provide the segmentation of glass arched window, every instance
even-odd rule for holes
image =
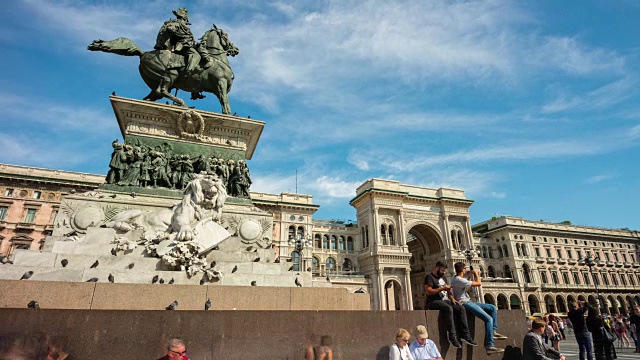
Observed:
[[[336,249],[337,241],[336,237],[334,236],[336,235],[331,235],[331,249],[334,250]]]
[[[520,244],[516,244],[516,248],[517,256],[521,256],[521,253]]]
[[[322,245],[321,242],[321,238],[320,234],[315,234],[314,239],[314,244],[315,248],[316,248],[320,249]]]
[[[556,271],[552,271],[551,273],[553,282],[555,284],[560,284],[558,275]]]
[[[344,271],[351,271],[352,269],[352,263],[350,259],[346,258],[343,261],[342,267]]]
[[[488,269],[488,277],[493,278],[495,277],[495,271],[493,267],[494,266],[489,266]]]
[[[527,246],[526,244],[522,244],[521,246],[522,252],[522,256],[528,256]]]
[[[382,243],[383,245],[387,245],[386,227],[387,226],[383,224],[382,226],[381,224],[381,237]]]
[[[540,271],[540,272],[542,283],[547,284],[548,282],[547,272],[545,271]]]
[[[345,249],[345,240],[344,236],[340,236],[339,238],[338,247],[339,250],[344,251]]]
[[[526,283],[531,283],[531,275],[529,266],[526,264],[524,264],[523,267],[523,273],[524,279]]]
[[[331,271],[335,271],[336,269],[336,263],[335,259],[334,259],[330,257],[326,259],[326,270]]]
[[[455,230],[451,230],[451,236],[452,244],[454,249],[459,249],[459,247],[457,241],[457,237],[456,232]]]
[[[393,225],[389,225],[388,230],[388,236],[390,245],[396,245],[395,240],[394,233],[394,229]]]
[[[624,274],[620,274],[620,281],[623,286],[626,286],[627,284],[626,278]]]
[[[569,276],[567,272],[562,272],[562,275],[564,284],[570,284],[570,281]]]
[[[369,243],[369,233],[368,226],[369,225],[365,226],[365,242],[366,246],[364,247],[368,247]]]
[[[297,235],[296,240],[300,240],[304,239],[305,233],[304,227],[300,226],[299,226],[297,230]]]
[[[293,271],[300,271],[300,253],[296,251],[293,251],[291,254],[292,263]]]
[[[585,285],[590,285],[590,283],[589,274],[585,272],[583,274],[583,278]]]
[[[322,240],[323,238],[323,249],[329,249],[329,239],[327,235],[323,235]]]
[[[288,229],[288,238],[289,240],[293,240],[295,237],[295,226],[291,225]]]
[[[365,233],[365,228],[363,227],[361,231],[362,235],[361,233],[362,241],[362,248],[366,248],[367,246],[366,242],[365,241],[366,238]]]
[[[505,265],[503,269],[504,271],[504,277],[507,278],[512,278],[512,276],[510,268],[508,265]]]
[[[486,246],[483,246],[482,249],[482,256],[483,258],[487,258],[487,250]]]
[[[312,269],[315,273],[316,272],[319,270],[319,259],[314,256],[312,259]]]
[[[352,237],[350,236],[348,236],[347,239],[347,250],[349,251],[353,251],[354,249],[354,242]]]
[[[580,283],[580,278],[577,272],[573,272],[572,275],[574,283],[575,284],[579,285]]]
[[[493,250],[491,246],[489,246],[488,249],[488,255],[489,259],[493,259]]]

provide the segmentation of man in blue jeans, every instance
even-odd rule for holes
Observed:
[[[583,301],[578,301],[577,303],[573,302],[569,303],[570,310],[568,313],[568,319],[572,322],[576,340],[579,348],[579,360],[593,360],[594,358],[592,339],[586,325],[585,316],[589,309],[589,304]]]
[[[474,276],[475,280],[471,281],[465,277],[467,275],[466,267],[464,263],[459,262],[454,264],[456,274],[451,281],[451,286],[453,294],[454,302],[462,304],[464,308],[485,322],[485,336],[484,343],[487,354],[491,354],[504,352],[503,348],[495,347],[494,339],[507,339],[506,336],[497,333],[497,309],[495,305],[482,303],[472,302],[467,293],[471,287],[477,287],[482,285],[480,276],[476,270],[472,269],[468,274]]]

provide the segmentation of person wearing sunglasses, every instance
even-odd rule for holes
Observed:
[[[389,360],[414,360],[412,356],[409,348],[410,338],[410,333],[406,330],[400,327],[396,334],[396,342],[390,346],[389,355]]]
[[[171,339],[167,347],[167,354],[157,360],[190,360],[186,355],[186,347],[184,343],[179,339]]]

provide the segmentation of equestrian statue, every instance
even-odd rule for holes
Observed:
[[[130,39],[122,37],[111,41],[95,40],[87,48],[91,51],[100,51],[127,56],[140,56],[139,72],[151,91],[143,100],[155,101],[164,97],[172,100],[175,104],[186,107],[185,101],[171,94],[172,89],[179,89],[191,93],[191,99],[195,100],[204,98],[203,92],[213,93],[218,97],[224,114],[231,114],[228,97],[234,77],[227,56],[236,56],[240,50],[230,41],[226,32],[215,26],[204,34],[197,43],[189,27],[188,10],[183,7],[172,12],[176,17],[165,22],[159,31],[153,51],[144,52]]]

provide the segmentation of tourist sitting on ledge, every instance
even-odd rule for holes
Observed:
[[[415,339],[409,346],[411,354],[414,360],[442,360],[441,355],[437,348],[435,343],[432,340],[428,339],[428,333],[424,325],[418,325],[416,329],[415,335]]]
[[[396,342],[390,346],[389,353],[389,360],[414,360],[411,354],[409,347],[410,335],[408,331],[402,328],[399,328],[396,334]]]
[[[186,347],[184,343],[179,339],[171,339],[167,347],[167,354],[157,360],[190,360],[186,355]]]
[[[545,344],[542,339],[542,334],[544,333],[546,325],[545,321],[541,319],[537,319],[532,322],[532,330],[525,335],[523,342],[523,355],[522,360],[546,360],[555,359],[566,360],[565,356],[561,353]]]
[[[452,279],[451,284],[455,303],[462,304],[464,308],[485,322],[485,334],[484,343],[487,354],[491,354],[504,352],[504,348],[495,347],[494,343],[494,339],[506,339],[507,337],[496,332],[498,326],[497,317],[497,307],[491,304],[472,302],[466,291],[472,287],[477,287],[482,285],[480,276],[476,270],[472,269],[468,274],[475,277],[474,282],[465,277],[467,274],[465,263],[459,262],[454,264],[456,274]]]

